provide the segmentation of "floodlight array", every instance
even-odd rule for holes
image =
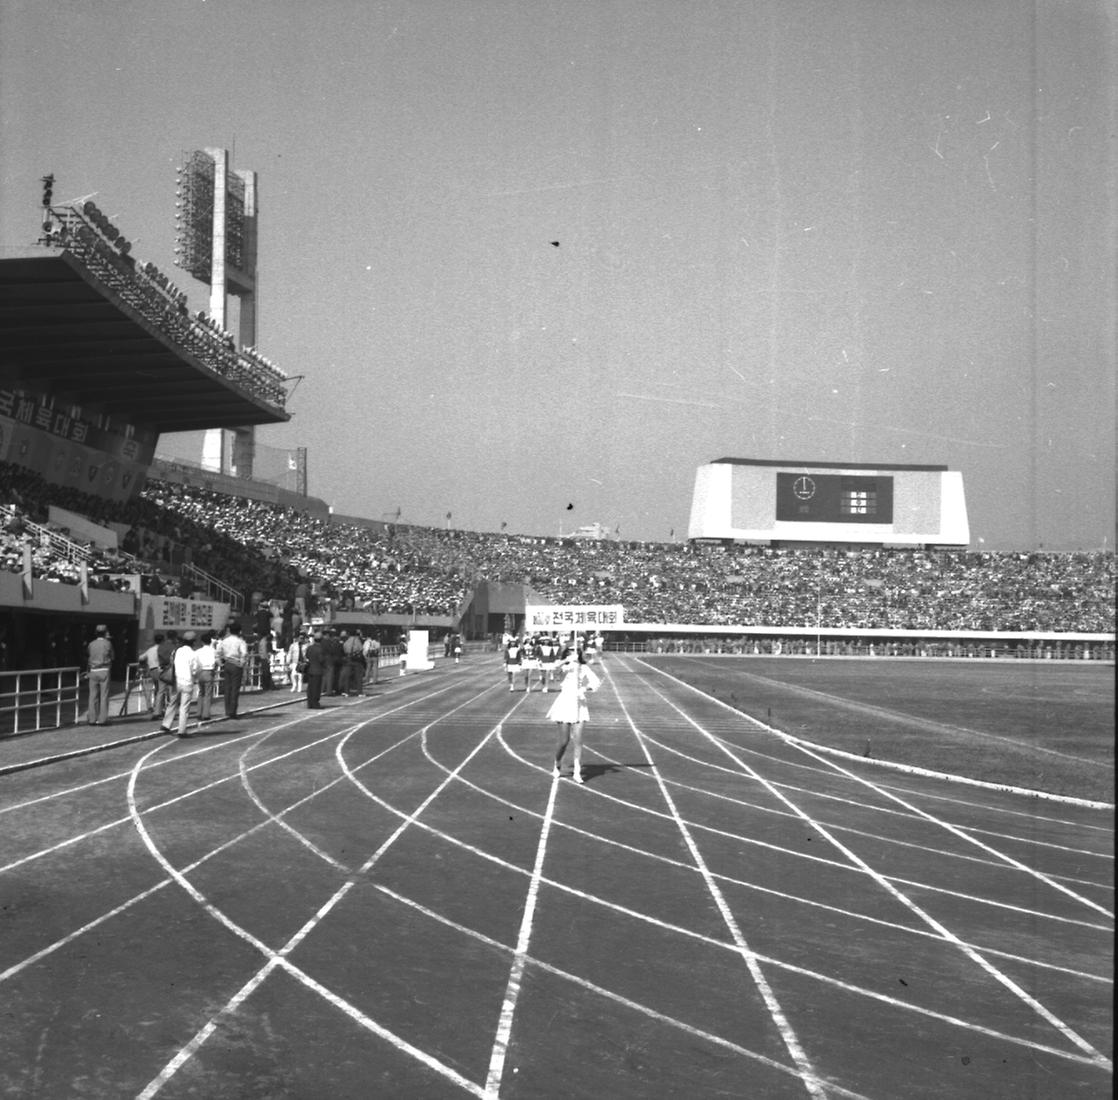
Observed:
[[[209,154],[196,150],[188,155],[184,164],[176,169],[176,223],[175,264],[203,282],[211,280],[213,258],[212,251],[215,163]]]

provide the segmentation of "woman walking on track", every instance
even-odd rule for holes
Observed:
[[[560,661],[560,672],[563,677],[558,696],[547,712],[547,718],[559,724],[559,737],[556,748],[553,770],[553,777],[559,777],[561,763],[569,743],[573,740],[573,766],[572,777],[576,783],[583,783],[581,763],[583,725],[590,719],[586,703],[586,692],[597,690],[601,681],[585,662],[582,651],[567,650]]]

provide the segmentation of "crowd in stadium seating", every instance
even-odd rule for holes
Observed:
[[[301,579],[309,581],[322,604],[381,613],[458,616],[479,581],[524,583],[544,603],[622,604],[627,622],[858,629],[1113,632],[1115,557],[1101,552],[1067,554],[900,550],[782,549],[545,538],[403,526],[345,524],[263,502],[235,498],[199,488],[151,479],[138,499],[123,506],[50,485],[24,469],[0,463],[0,499],[33,511],[53,502],[97,519],[130,525],[121,549],[146,563],[147,590],[176,590],[175,564],[189,556],[233,588],[290,601]],[[5,532],[0,567],[14,569],[19,535]],[[40,561],[41,575],[65,579],[65,568]]]
[[[286,399],[283,375],[273,363],[254,349],[237,350],[232,336],[217,327],[203,315],[191,316],[187,306],[187,297],[150,262],[140,264],[114,247],[83,221],[75,209],[51,241],[68,249],[107,286],[177,344],[218,374],[235,382],[272,404],[282,407]]]

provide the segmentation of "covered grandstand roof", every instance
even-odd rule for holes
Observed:
[[[222,374],[126,299],[123,291],[101,279],[71,251],[30,247],[25,253],[0,257],[0,385],[24,384],[64,396],[78,405],[151,426],[161,433],[283,422],[290,418],[281,404],[262,396],[262,388],[232,371]],[[236,353],[230,352],[231,364],[236,367]]]

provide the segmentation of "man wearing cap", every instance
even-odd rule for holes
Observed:
[[[161,728],[168,733],[173,732],[177,716],[177,734],[181,739],[190,736],[187,731],[190,706],[193,696],[197,679],[197,662],[194,649],[195,633],[187,630],[182,636],[181,643],[174,653],[172,664],[175,678],[174,693],[165,713]]]
[[[89,708],[87,720],[89,724],[96,726],[108,726],[110,679],[111,666],[114,658],[113,647],[108,637],[108,627],[99,623],[95,628],[95,637],[87,647],[89,677]]]

